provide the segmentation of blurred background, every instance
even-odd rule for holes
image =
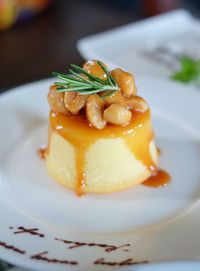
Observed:
[[[13,86],[40,79],[50,77],[52,71],[64,71],[70,63],[81,64],[83,60],[76,49],[76,42],[82,37],[135,21],[171,10],[179,8],[184,8],[188,10],[195,16],[200,16],[200,1],[196,0],[95,0],[0,0],[0,91],[2,92]]]

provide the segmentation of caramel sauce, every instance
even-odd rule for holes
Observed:
[[[48,148],[44,147],[40,147],[42,148],[39,148],[37,154],[38,152],[39,157],[42,159],[46,159],[46,157],[48,153]]]
[[[157,169],[148,179],[143,182],[143,185],[151,187],[164,187],[169,184],[170,180],[170,175],[165,171],[161,169]]]
[[[107,124],[105,128],[101,130],[95,128],[90,126],[83,114],[74,115],[67,117],[61,114],[57,114],[52,112],[50,114],[50,124],[52,129],[61,136],[74,146],[76,153],[76,164],[78,176],[77,177],[76,193],[80,196],[84,194],[85,182],[85,155],[89,147],[93,144],[99,139],[108,138],[122,138],[137,159],[141,161],[150,171],[155,172],[156,166],[152,159],[149,147],[149,143],[153,138],[153,134],[150,119],[150,110],[148,110],[144,113],[138,112],[133,112],[133,117],[129,125],[123,127],[111,124]]]
[[[158,146],[157,148],[157,150],[159,157],[161,154],[161,150]]]

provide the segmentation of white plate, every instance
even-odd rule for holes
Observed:
[[[81,55],[86,59],[100,59],[111,66],[123,67],[128,70],[133,72],[137,75],[148,75],[167,78],[178,68],[179,64],[178,58],[182,55],[187,55],[199,59],[200,57],[199,49],[200,43],[200,22],[196,19],[188,12],[182,9],[166,13],[137,22],[135,22],[113,29],[80,39],[77,44],[78,49]]]
[[[194,90],[165,81],[142,76],[137,81],[140,94],[148,100],[152,110],[157,143],[161,150],[160,165],[172,175],[172,181],[170,185],[161,189],[155,189],[142,186],[122,192],[108,195],[87,195],[80,199],[72,192],[56,183],[47,176],[43,161],[38,158],[37,150],[40,145],[47,142],[48,107],[46,98],[48,87],[53,80],[45,80],[22,86],[1,96],[0,101],[1,116],[0,147],[1,151],[0,206],[1,221],[0,242],[0,252],[1,258],[15,264],[28,268],[38,270],[99,270],[125,268],[144,261],[151,263],[163,261],[192,260],[198,260],[200,256],[200,206],[198,202],[200,187],[200,105],[200,93]],[[142,265],[140,270],[150,270],[150,264]]]

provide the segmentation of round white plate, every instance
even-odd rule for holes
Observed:
[[[170,173],[172,180],[168,186],[160,189],[146,187],[141,185],[135,188],[122,192],[106,195],[87,195],[81,198],[77,197],[74,193],[56,183],[47,175],[43,161],[37,155],[38,148],[47,142],[48,116],[49,110],[46,97],[51,80],[41,81],[19,87],[1,96],[0,101],[0,150],[1,167],[0,172],[0,257],[12,263],[28,268],[38,270],[100,270],[121,268],[125,270],[141,263],[146,263],[138,270],[149,270],[151,263],[163,261],[192,260],[198,260],[200,256],[200,204],[198,203],[200,188],[200,93],[194,89],[166,81],[144,77],[138,79],[139,94],[149,102],[152,112],[157,145],[161,148],[160,166]]]

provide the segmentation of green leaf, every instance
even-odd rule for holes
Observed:
[[[200,62],[199,60],[195,60],[191,58],[187,57],[182,57],[180,60],[180,70],[171,75],[171,79],[183,82],[184,83],[188,83],[193,82],[193,83],[198,80],[199,80],[200,74]]]

